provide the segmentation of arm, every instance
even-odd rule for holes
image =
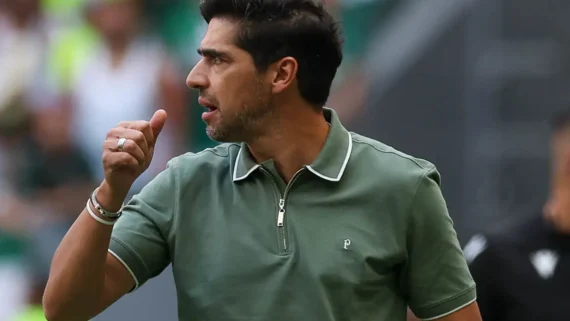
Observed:
[[[405,288],[408,298],[410,309],[420,320],[443,320],[482,321],[475,302],[476,297],[475,284],[469,272],[468,267],[459,244],[455,231],[439,186],[440,177],[438,172],[433,168],[425,173],[418,183],[412,202],[408,226],[408,262],[403,273]]]
[[[167,242],[162,235],[172,219],[171,202],[174,176],[170,167],[161,173],[136,196],[129,203],[125,208],[122,215],[113,228],[96,221],[85,212],[81,214],[60,245],[55,255],[44,300],[48,320],[86,320],[99,314],[124,295],[138,288],[149,279],[161,273],[170,262]],[[104,184],[98,195],[102,205],[107,198]]]
[[[162,232],[163,227],[170,221],[171,212],[163,206],[166,202],[172,182],[172,170],[167,169],[146,186],[125,208],[122,216],[114,227],[99,222],[92,218],[87,210],[83,211],[62,241],[55,254],[43,300],[44,310],[48,321],[87,320],[97,315],[125,294],[164,269],[168,263],[168,250]],[[165,120],[164,112],[159,112],[152,118],[150,127],[145,121],[140,131],[133,128],[138,127],[137,123],[125,123],[110,132],[104,146],[103,162],[105,169],[105,179],[98,192],[97,197],[102,207],[110,211],[118,211],[133,182],[148,166],[152,158],[154,142]],[[141,263],[129,265],[129,257],[112,250],[115,243],[121,243]],[[123,151],[116,151],[118,137],[125,137],[129,140]],[[144,270],[138,267],[145,266]]]
[[[467,306],[451,314],[442,318],[434,319],[440,321],[455,321],[476,320],[482,320],[479,313],[479,309],[475,301]],[[409,310],[408,312],[407,321],[421,321]]]
[[[477,320],[481,320],[477,303],[473,302],[467,306],[447,316],[437,319],[433,319],[440,321],[454,321]],[[422,321],[416,317],[409,309],[408,311],[407,321]]]
[[[85,209],[63,239],[54,256],[48,282],[45,290],[43,302],[46,318],[51,321],[64,320],[87,320],[101,312],[133,288],[135,283],[132,277],[119,261],[108,253],[109,242],[111,235],[112,227],[100,223],[92,219]]]
[[[442,321],[482,321],[481,317],[477,303],[473,302],[467,306],[451,314],[440,319],[435,319]]]
[[[408,310],[407,317],[407,321],[420,321],[413,313],[409,308]]]

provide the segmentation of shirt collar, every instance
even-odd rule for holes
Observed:
[[[351,155],[352,149],[352,139],[351,134],[343,127],[335,111],[328,108],[324,108],[324,117],[330,124],[330,130],[328,136],[322,149],[314,163],[310,165],[306,165],[305,168],[321,179],[333,182],[337,182],[341,180]],[[261,166],[255,162],[246,144],[242,143],[234,164],[233,179],[234,182],[244,180]]]

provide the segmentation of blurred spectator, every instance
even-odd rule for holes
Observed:
[[[23,269],[25,254],[27,249],[26,232],[26,213],[23,202],[18,196],[13,178],[15,162],[20,158],[16,150],[20,140],[14,126],[9,133],[4,130],[0,131],[0,202],[2,206],[0,210],[0,320],[8,320],[23,308],[26,302],[28,284],[27,275]]]
[[[15,167],[21,160],[20,144],[25,140],[30,112],[26,103],[27,92],[33,85],[44,58],[44,52],[47,36],[44,29],[38,0],[1,0],[0,5],[0,196],[1,203],[0,216],[0,320],[7,320],[24,307],[28,282],[23,267],[27,244],[26,233],[29,208],[21,198],[17,187]]]
[[[46,45],[46,35],[41,23],[39,0],[21,0],[17,1],[1,0],[0,6],[0,85],[0,128],[18,127],[26,118],[27,111],[23,101],[26,95],[26,91],[30,89],[41,67],[44,58],[44,49]]]
[[[26,232],[29,246],[27,253],[29,268],[27,302],[29,306],[24,312],[28,317],[41,311],[41,299],[48,275],[50,262],[60,241],[77,217],[77,210],[84,206],[83,201],[89,194],[95,186],[92,173],[85,158],[69,139],[68,128],[69,122],[64,110],[55,108],[43,108],[35,110],[31,123],[29,139],[20,142],[20,148],[19,163],[12,169],[18,175],[14,180],[26,204],[26,225],[22,230]]]
[[[104,178],[100,164],[101,144],[108,130],[124,119],[149,119],[157,108],[165,108],[169,114],[168,124],[161,138],[163,142],[159,144],[163,149],[158,151],[151,167],[137,183],[135,191],[165,166],[167,160],[185,150],[186,126],[186,95],[184,85],[184,74],[177,70],[159,41],[145,32],[141,4],[138,0],[88,0],[86,9],[89,19],[98,35],[100,40],[77,70],[70,89],[70,108],[72,127],[71,133],[75,141],[84,151],[98,179]]]
[[[46,18],[51,27],[58,31],[80,25],[83,23],[83,19],[82,8],[88,0],[41,0]]]
[[[479,307],[484,320],[489,321],[561,321],[570,319],[570,311],[568,291],[570,255],[570,110],[555,117],[551,144],[552,154],[551,183],[550,198],[542,211],[537,210],[535,215],[525,218],[503,230],[497,230],[487,234],[474,236],[466,246],[464,251],[477,285]]]

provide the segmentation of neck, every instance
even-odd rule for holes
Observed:
[[[271,159],[274,161],[277,170],[285,182],[289,182],[292,178],[302,167],[313,163],[319,154],[327,138],[329,130],[329,126],[324,118],[322,112],[318,112],[308,107],[303,112],[299,112],[297,108],[282,108],[286,111],[281,113],[270,127],[271,131],[258,137],[254,140],[247,143],[251,153],[257,162],[262,162]]]
[[[113,69],[119,68],[123,61],[125,56],[128,49],[129,42],[125,39],[115,39],[109,42],[109,49],[111,56],[111,64]]]

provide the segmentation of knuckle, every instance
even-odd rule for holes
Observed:
[[[137,143],[132,140],[126,140],[125,144],[124,145],[123,150],[131,152],[136,151],[137,147],[138,147]]]
[[[106,135],[107,139],[109,139],[115,137],[116,134],[118,130],[117,128],[114,128],[110,129],[107,133],[107,137]]]
[[[140,131],[134,131],[133,134],[133,138],[136,142],[140,144],[145,142],[146,140],[144,134]]]
[[[141,121],[140,120],[139,125],[140,130],[144,130],[142,131],[149,130],[151,128],[150,123],[151,122],[145,121]]]
[[[105,152],[112,148],[116,146],[116,141],[114,137],[108,137],[104,142],[102,146],[104,152]]]

